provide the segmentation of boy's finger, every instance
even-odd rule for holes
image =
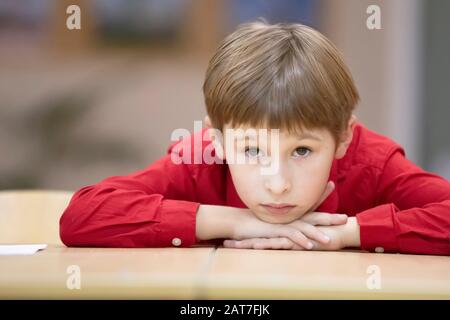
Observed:
[[[294,228],[288,230],[287,229],[283,235],[283,236],[288,238],[293,242],[306,249],[309,250],[313,248],[313,244],[303,233],[298,230]]]
[[[223,240],[223,246],[227,248],[254,249],[287,249],[300,250],[304,250],[304,248],[296,244],[289,239],[284,237],[280,237],[276,238],[256,238],[241,240]]]
[[[253,248],[254,239],[247,239],[243,240],[235,241],[234,246],[236,248],[245,249],[249,249]]]
[[[348,220],[348,216],[345,214],[331,214],[331,225],[337,225],[346,224],[347,220]]]
[[[277,245],[279,245],[279,249],[296,250],[304,250],[306,249],[301,246],[300,246],[288,238],[284,237],[281,237],[276,239],[277,241]]]
[[[347,221],[348,216],[345,214],[328,213],[322,212],[312,212],[307,214],[299,220],[312,225],[319,225],[323,226],[338,225],[345,224]]]
[[[330,237],[325,234],[313,226],[309,225],[308,225],[301,231],[311,240],[315,240],[318,242],[326,244],[330,242]]]
[[[278,238],[280,244],[280,248],[283,249],[292,249],[296,246],[295,245],[290,239],[286,238],[282,237],[284,238]]]
[[[293,242],[287,238],[281,237],[275,238],[258,238],[248,239],[241,241],[237,245],[237,247],[241,248],[266,249],[291,249],[293,246]]]
[[[229,241],[230,240],[224,240],[227,241],[227,247],[243,249],[270,249],[273,244],[269,241],[275,239],[256,238],[252,238],[250,239],[239,240],[237,241],[233,240]]]
[[[294,246],[292,241],[288,239],[283,237],[278,237],[280,238],[259,239],[259,240],[263,240],[255,243],[254,248],[257,249],[290,249]]]
[[[279,247],[279,243],[277,240],[279,239],[275,238],[266,239],[260,238],[262,239],[254,239],[252,247],[255,249],[278,249]]]
[[[224,240],[223,242],[223,246],[229,248],[233,248],[235,243],[235,241],[233,240]]]

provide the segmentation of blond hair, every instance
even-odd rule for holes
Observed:
[[[336,47],[323,35],[310,27],[299,24],[276,24],[272,25],[262,22],[254,22],[241,25],[237,30],[225,38],[210,61],[206,74],[203,89],[207,113],[214,127],[222,130],[225,124],[229,124],[233,127],[246,126],[285,129],[291,132],[304,129],[325,128],[329,130],[335,139],[345,128],[358,101],[359,96],[351,75]]]

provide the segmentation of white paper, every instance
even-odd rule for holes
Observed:
[[[47,246],[47,244],[33,244],[31,245],[0,245],[0,255],[31,255],[36,253],[37,251],[45,249]]]

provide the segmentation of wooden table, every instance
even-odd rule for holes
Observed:
[[[0,298],[47,298],[78,299],[82,298],[145,299],[304,299],[450,299],[450,257],[356,252],[352,251],[334,252],[309,252],[299,251],[230,249],[210,247],[133,249],[95,248],[68,248],[58,245],[52,245],[32,256],[0,256]],[[379,282],[372,280],[379,275]],[[73,286],[80,283],[80,290]],[[73,281],[76,275],[79,282]],[[374,284],[382,286],[377,288]]]

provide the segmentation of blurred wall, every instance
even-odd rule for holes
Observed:
[[[363,123],[371,129],[386,135],[392,138],[404,146],[408,157],[414,161],[423,163],[421,156],[421,143],[422,131],[420,115],[421,104],[422,68],[421,62],[422,48],[421,40],[422,16],[422,3],[417,0],[400,0],[380,1],[358,0],[338,0],[323,2],[322,18],[324,31],[342,52],[352,72],[361,96],[361,101],[357,109],[356,114]],[[381,10],[381,29],[369,30],[366,26],[366,19],[370,16],[366,12],[367,6],[377,4]]]
[[[424,168],[450,179],[450,126],[448,125],[450,117],[450,105],[448,97],[450,90],[450,83],[448,79],[450,60],[450,23],[448,18],[449,2],[442,0],[423,1],[419,0],[392,0],[386,1],[350,0],[338,0],[334,1],[322,1],[321,20],[324,33],[341,49],[352,72],[361,95],[361,102],[356,112],[360,120],[370,128],[388,136],[404,146],[407,157]],[[370,30],[365,27],[367,6],[377,4],[381,10],[382,30]]]
[[[147,0],[137,1],[115,0],[74,1],[60,0],[5,0],[0,3],[0,166],[0,189],[42,188],[74,190],[112,175],[125,174],[145,167],[165,153],[173,129],[186,128],[193,131],[193,120],[203,120],[205,112],[201,87],[207,64],[219,41],[240,23],[263,17],[272,23],[284,21],[305,23],[314,26],[328,36],[341,50],[354,76],[362,98],[357,110],[358,117],[369,128],[390,136],[404,146],[408,157],[425,167],[449,178],[448,152],[449,148],[448,105],[448,36],[449,27],[441,1],[403,0],[378,1],[354,0],[213,1],[205,0]],[[68,4],[78,4],[82,9],[82,30],[68,30],[65,26],[66,10]],[[371,3],[381,7],[382,30],[368,30],[365,25],[367,17],[366,8]]]
[[[424,58],[423,91],[424,89],[423,110],[423,117],[422,124],[424,125],[423,146],[422,156],[424,160],[425,167],[430,170],[436,172],[450,180],[450,101],[449,97],[450,93],[450,81],[449,77],[450,73],[450,21],[449,17],[450,7],[450,2],[443,0],[434,0],[425,2],[424,11],[424,16],[425,32],[423,46],[425,51]]]

